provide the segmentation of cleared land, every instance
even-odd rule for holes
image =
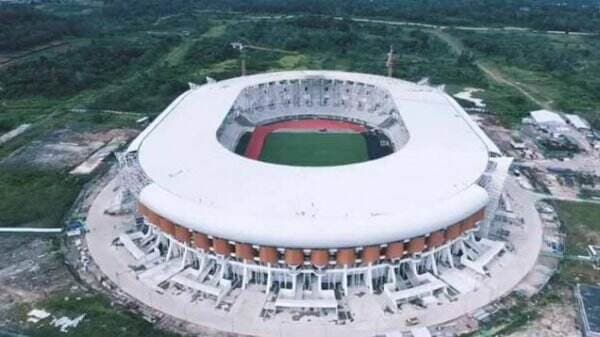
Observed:
[[[349,133],[295,133],[280,132],[273,133],[268,136],[260,157],[261,161],[279,164],[301,166],[329,166],[349,164],[369,160],[368,155],[366,142],[363,136],[359,134]]]
[[[0,169],[0,227],[7,226],[43,227],[60,227],[65,213],[71,205],[83,184],[83,180],[69,176],[61,172],[34,170],[12,170]]]
[[[152,324],[144,320],[135,314],[114,308],[108,299],[101,295],[89,296],[78,296],[74,298],[65,293],[65,296],[54,296],[36,304],[35,308],[44,310],[52,315],[50,317],[35,323],[27,323],[25,331],[31,337],[50,337],[54,336],[71,337],[91,337],[118,336],[127,337],[132,336],[176,337],[176,334],[155,329]],[[75,327],[68,328],[65,333],[51,323],[53,319],[64,317],[73,319],[85,315],[79,324]],[[33,307],[26,305],[22,305],[19,319],[26,320],[26,313]]]
[[[572,257],[576,255],[586,255],[586,246],[592,244],[596,245],[600,244],[600,206],[596,204],[561,201],[555,201],[559,216],[566,233],[566,255]],[[560,280],[570,286],[578,282],[591,284],[600,282],[600,272],[592,268],[588,262],[579,261],[569,258],[562,262],[558,276]]]
[[[600,206],[595,204],[560,201],[555,203],[557,204],[560,218],[565,228],[567,236],[566,246],[567,254],[571,255],[576,254],[585,254],[587,246],[591,244],[597,245],[600,244]]]

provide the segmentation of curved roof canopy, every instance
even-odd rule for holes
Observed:
[[[486,169],[489,153],[499,151],[451,97],[436,89],[386,77],[353,73],[326,71],[293,71],[241,77],[201,86],[188,91],[180,96],[130,145],[129,151],[137,151],[141,167],[153,182],[141,191],[140,201],[163,216],[179,224],[207,234],[241,242],[282,247],[325,248],[357,246],[390,242],[426,234],[461,221],[485,206],[488,200],[487,192],[476,183]],[[272,81],[299,79],[315,76],[371,84],[388,90],[410,135],[408,142],[396,152],[380,159],[350,165],[326,167],[297,167],[271,164],[242,157],[223,147],[216,138],[216,132],[242,89],[250,85]]]

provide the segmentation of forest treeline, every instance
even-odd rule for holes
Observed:
[[[296,14],[307,14],[378,17],[445,25],[498,26],[519,26],[542,30],[581,31],[600,32],[600,2],[593,0],[572,0],[566,1],[542,0],[376,0],[254,0],[107,0],[104,7],[106,15],[117,16],[165,15],[191,8],[236,11],[249,13]]]
[[[260,14],[306,14],[317,15],[374,17],[446,25],[485,26],[516,26],[547,30],[600,32],[600,2],[593,0],[572,0],[564,2],[545,0],[389,0],[348,0],[342,1],[328,0],[136,0],[104,0],[98,10],[85,16],[85,21],[77,16],[58,16],[40,11],[29,5],[0,5],[0,51],[14,51],[42,44],[70,35],[81,35],[98,29],[94,25],[109,24],[114,21],[125,20],[129,23],[197,10],[216,10]]]

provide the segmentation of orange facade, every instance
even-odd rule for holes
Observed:
[[[269,264],[274,265],[278,263],[278,257],[279,255],[277,249],[273,247],[263,246],[259,248],[259,257],[261,262],[265,264]]]
[[[230,255],[233,251],[232,245],[227,241],[229,240],[213,238],[213,249],[216,254],[226,256],[230,256]]]
[[[284,257],[286,264],[287,264],[291,266],[299,266],[303,264],[304,262],[304,255],[302,250],[300,249],[285,249]]]
[[[414,254],[422,252],[425,248],[425,239],[424,237],[421,237],[417,238],[412,238],[408,244],[408,253],[410,254]]]
[[[192,243],[196,248],[207,252],[212,247],[214,252],[219,255],[228,256],[235,252],[235,256],[241,260],[251,261],[258,255],[261,263],[274,265],[279,263],[279,251],[274,247],[263,246],[257,250],[247,243],[236,243],[232,245],[228,240],[219,238],[210,239],[205,233],[191,232],[188,228],[176,224],[169,220],[162,217],[144,205],[139,202],[138,210],[150,223],[156,225],[165,233],[174,236],[176,240],[185,243]],[[407,243],[401,242],[389,243],[384,251],[380,245],[367,246],[360,249],[362,263],[371,264],[379,261],[383,252],[386,259],[393,260],[401,259],[407,254],[414,254],[422,252],[426,249],[433,249],[458,238],[466,231],[473,229],[485,216],[483,208],[466,219],[445,229],[432,232],[429,236],[413,238]],[[310,254],[310,263],[318,268],[325,268],[331,263],[333,258],[327,249],[311,249]],[[335,262],[341,266],[353,266],[357,260],[355,248],[339,248],[335,256]],[[304,250],[296,248],[287,248],[283,256],[285,263],[291,266],[302,266],[305,262]]]
[[[211,242],[207,235],[201,233],[195,232],[193,234],[193,239],[195,247],[204,251],[208,251],[209,250],[211,246]]]
[[[445,232],[444,230],[440,230],[432,233],[430,235],[427,239],[427,248],[430,249],[435,248],[441,246],[445,243]]]
[[[159,222],[160,225],[159,226],[163,232],[164,232],[172,236],[176,235],[175,234],[175,224],[169,220],[165,218],[160,217]]]
[[[329,251],[324,249],[313,249],[311,252],[311,263],[315,266],[319,268],[321,268],[326,267],[329,263]]]
[[[403,242],[396,242],[388,245],[386,249],[386,258],[393,260],[401,259],[404,255],[405,251]]]
[[[366,264],[370,264],[374,263],[378,261],[380,257],[380,250],[381,252],[380,246],[367,246],[369,247],[364,247],[361,254],[361,258],[362,262]]]
[[[235,254],[239,259],[246,260],[253,260],[256,254],[254,249],[251,244],[240,243],[236,243],[235,248]]]
[[[183,243],[190,243],[191,239],[191,232],[185,227],[177,225],[175,225],[175,239]]]
[[[447,228],[446,231],[446,240],[450,241],[454,240],[459,237],[462,233],[461,228],[461,223],[458,223]]]
[[[356,261],[356,254],[354,248],[346,248],[342,249],[339,249],[336,255],[336,260],[338,265],[343,266],[353,266]]]

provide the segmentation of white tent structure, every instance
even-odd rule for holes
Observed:
[[[574,114],[565,114],[565,116],[569,124],[573,125],[576,129],[581,130],[589,130],[591,129],[589,123],[584,119],[578,115]]]
[[[544,109],[533,111],[530,114],[535,123],[540,126],[553,126],[555,127],[566,126],[566,122],[558,113]]]

